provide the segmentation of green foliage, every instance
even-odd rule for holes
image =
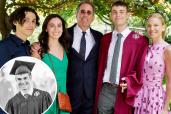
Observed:
[[[171,38],[170,34],[167,38],[166,36],[166,41],[171,44]]]
[[[73,21],[73,19],[77,5],[84,0],[6,0],[5,9],[8,14],[10,14],[16,7],[23,6],[29,6],[34,8],[39,14],[44,16],[44,17],[51,13],[57,13],[59,14],[69,23]],[[121,0],[127,2],[129,5],[129,7],[132,17],[130,20],[130,21],[129,25],[133,27],[144,27],[146,18],[153,12],[159,12],[162,14],[163,14],[167,21],[167,25],[170,25],[171,23],[171,1],[169,0],[165,0],[165,2],[161,3],[157,1],[153,2],[152,1],[154,0]],[[95,6],[96,12],[96,14],[101,21],[111,26],[111,22],[109,16],[111,6],[113,1],[117,1],[115,0],[89,0],[87,1],[92,1]],[[170,42],[170,36],[168,39],[169,39]],[[0,6],[2,5],[1,3]]]
[[[61,15],[62,15],[63,18],[67,20],[70,17],[74,15],[76,7],[78,4],[78,3],[82,1],[83,0],[19,0],[13,1],[7,0],[6,5],[6,10],[8,10],[10,14],[11,10],[19,6],[25,5],[30,6],[34,8],[39,12],[45,16],[49,14],[50,13],[57,13]],[[149,14],[153,12],[160,12],[165,16],[168,23],[167,22],[168,26],[171,22],[168,20],[171,20],[171,11],[170,0],[166,0],[166,3],[152,2],[152,0],[122,0],[129,4],[130,10],[133,16],[136,16],[142,19],[142,21],[143,23],[145,18],[146,19]],[[111,25],[110,19],[109,18],[109,14],[112,2],[116,0],[91,0],[95,6],[96,12],[96,14],[103,22],[108,24]],[[133,25],[136,25],[138,24],[136,20],[136,24]]]

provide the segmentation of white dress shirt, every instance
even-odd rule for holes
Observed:
[[[26,94],[30,95],[31,97],[33,93],[33,87],[30,87],[30,90],[26,93],[22,91],[21,92],[22,95],[24,96]]]
[[[80,49],[80,45],[82,36],[83,35],[82,32],[83,32],[79,26],[77,24],[74,28],[74,32],[73,41],[72,48],[74,48],[79,54]],[[90,31],[90,28],[85,31],[86,32],[85,37],[86,41],[86,45],[85,60],[86,60],[88,56],[91,51],[91,50],[95,44],[95,41],[93,36]]]
[[[110,83],[109,79],[110,79],[111,66],[112,62],[113,55],[114,51],[114,49],[117,39],[117,33],[118,33],[117,31],[113,31],[112,33],[112,37],[109,48],[108,53],[107,59],[107,63],[104,74],[103,81],[104,82],[108,82]],[[120,52],[119,53],[118,64],[117,69],[116,80],[115,84],[119,84],[120,73],[121,63],[122,56],[123,46],[124,41],[126,38],[130,33],[131,32],[128,27],[123,31],[121,33],[123,36],[121,39]]]

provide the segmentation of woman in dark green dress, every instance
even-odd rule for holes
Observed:
[[[59,15],[55,14],[49,14],[51,15],[47,16],[44,22],[42,27],[42,31],[40,35],[39,36],[39,40],[41,48],[41,56],[43,61],[51,68],[55,75],[56,76],[57,86],[58,89],[57,92],[62,92],[66,93],[67,92],[66,87],[66,77],[68,62],[67,56],[66,54],[68,46],[68,41],[67,43],[68,35],[65,26],[65,22]],[[50,108],[45,114],[69,114],[69,112],[66,112],[59,109],[58,100],[57,96],[55,100],[53,103]]]

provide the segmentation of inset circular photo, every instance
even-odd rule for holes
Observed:
[[[52,71],[45,63],[38,59],[32,57],[24,56],[22,57],[18,57],[11,60],[6,63],[1,67],[0,72],[0,106],[6,113],[13,114],[41,114],[48,110],[48,109],[53,102],[56,97],[57,89],[57,85],[55,77]]]

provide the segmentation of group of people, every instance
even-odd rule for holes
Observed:
[[[128,5],[122,1],[118,1],[113,3],[111,8],[110,17],[114,26],[113,31],[104,35],[97,31],[90,28],[90,26],[94,19],[95,12],[95,8],[93,4],[89,2],[81,2],[77,8],[76,15],[77,23],[67,30],[65,21],[57,14],[51,14],[46,17],[42,27],[42,31],[38,38],[40,40],[31,47],[27,39],[33,32],[37,25],[39,25],[39,18],[36,12],[32,9],[28,7],[21,7],[15,10],[10,16],[10,22],[15,35],[9,35],[9,37],[0,42],[0,66],[1,66],[10,59],[20,56],[33,56],[38,58],[45,62],[52,70],[55,74],[58,86],[58,92],[68,93],[72,108],[71,114],[169,114],[169,102],[171,98],[171,48],[169,44],[164,41],[164,37],[166,27],[164,19],[160,13],[153,13],[148,17],[146,27],[148,35],[152,40],[151,44],[148,43],[148,39],[144,36],[136,32],[130,30],[128,26],[128,19],[130,15]],[[45,114],[68,114],[70,113],[59,109],[58,99],[56,99]],[[165,75],[166,79],[166,93],[162,86],[162,81]]]

